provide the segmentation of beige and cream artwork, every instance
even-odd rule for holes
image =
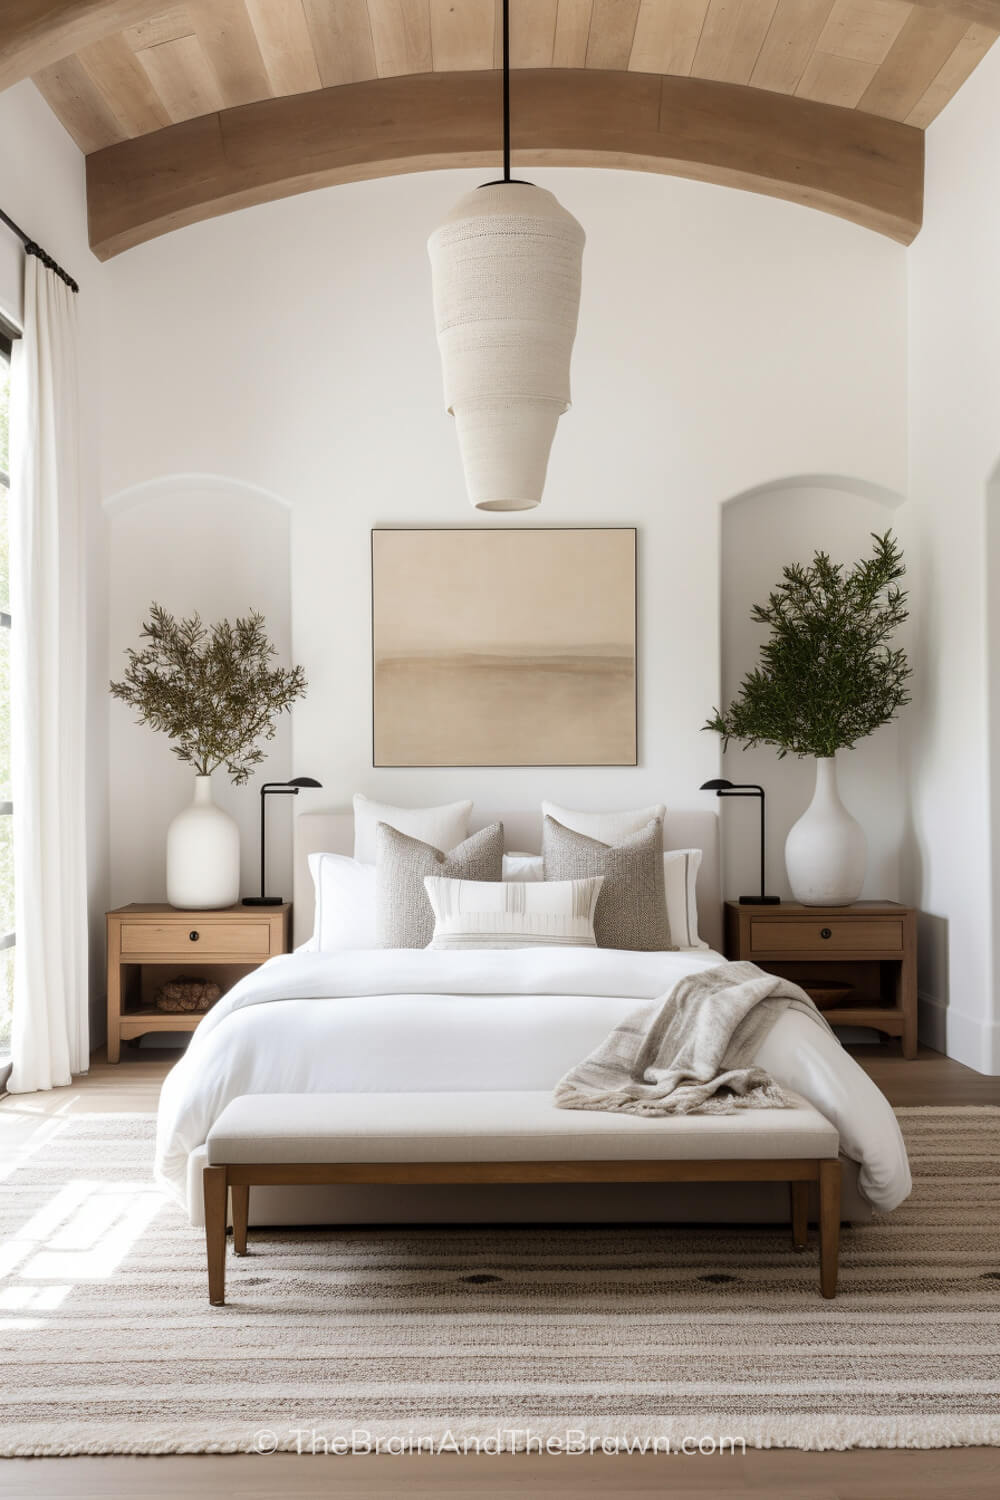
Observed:
[[[372,533],[374,757],[375,766],[552,765],[636,765],[636,532],[630,528],[556,529],[474,529],[376,530]]]

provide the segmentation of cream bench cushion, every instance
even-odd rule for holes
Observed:
[[[837,1130],[805,1100],[796,1095],[790,1108],[651,1117],[614,1112],[557,1109],[550,1092],[474,1092],[247,1095],[230,1102],[210,1131],[206,1145],[208,1163],[203,1174],[209,1298],[212,1305],[224,1305],[227,1203],[232,1198],[233,1246],[238,1256],[246,1253],[251,1188],[276,1184],[552,1182],[784,1181],[789,1184],[794,1244],[801,1249],[807,1241],[809,1184],[818,1186],[822,1294],[831,1298],[836,1290],[841,1178]]]
[[[775,1160],[838,1158],[838,1130],[799,1095],[788,1109],[741,1110],[730,1114],[697,1114],[648,1117],[615,1112],[557,1109],[550,1091],[440,1092],[245,1095],[230,1102],[207,1136],[207,1157],[210,1165],[297,1163],[656,1160]]]

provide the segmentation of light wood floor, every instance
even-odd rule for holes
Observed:
[[[726,1496],[768,1496],[770,1500],[997,1500],[1000,1449],[968,1449],[804,1453],[785,1449],[715,1457],[548,1457],[503,1455],[496,1457],[340,1457],[172,1455],[158,1458],[79,1458],[0,1461],[0,1495],[6,1500],[136,1500],[199,1499],[280,1500],[293,1496],[380,1497],[478,1497],[571,1496],[669,1495],[672,1500],[703,1500]],[[179,1053],[127,1050],[117,1067],[95,1055],[90,1073],[69,1088],[0,1100],[0,1150],[45,1131],[55,1116],[84,1112],[154,1110],[163,1077]],[[1000,1104],[1000,1079],[982,1076],[925,1048],[909,1063],[900,1056],[897,1047],[872,1044],[849,1049],[895,1105]]]

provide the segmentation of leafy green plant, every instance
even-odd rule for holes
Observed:
[[[207,628],[198,614],[178,620],[154,602],[140,632],[144,645],[127,650],[128,663],[122,681],[110,683],[111,694],[137,711],[138,721],[166,734],[173,742],[173,754],[206,776],[223,765],[236,785],[246,784],[252,768],[265,759],[260,744],[274,738],[278,715],[304,694],[307,686],[302,666],[285,669],[271,665],[277,651],[267,636],[263,616],[255,611],[233,623],[223,620]]]
[[[830,757],[886,724],[910,701],[906,685],[911,673],[904,650],[889,645],[892,636],[908,617],[907,595],[897,584],[905,572],[901,550],[891,530],[880,536],[872,532],[874,552],[848,571],[818,550],[809,565],[793,564],[783,567],[783,581],[770,593],[767,604],[753,606],[751,620],[771,626],[771,637],[761,649],[760,665],[746,676],[735,699],[725,711],[717,710],[703,728],[722,735],[725,748],[731,740],[743,741],[743,749],[764,743],[776,747],[780,758],[791,752],[798,756]]]

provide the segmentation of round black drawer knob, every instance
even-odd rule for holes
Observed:
[[[199,940],[200,935],[197,930],[193,930],[189,932],[189,937],[190,941],[195,942]]]
[[[822,939],[830,939],[832,936],[832,930],[828,927],[823,927],[820,934]],[[196,934],[191,935],[196,937]]]

